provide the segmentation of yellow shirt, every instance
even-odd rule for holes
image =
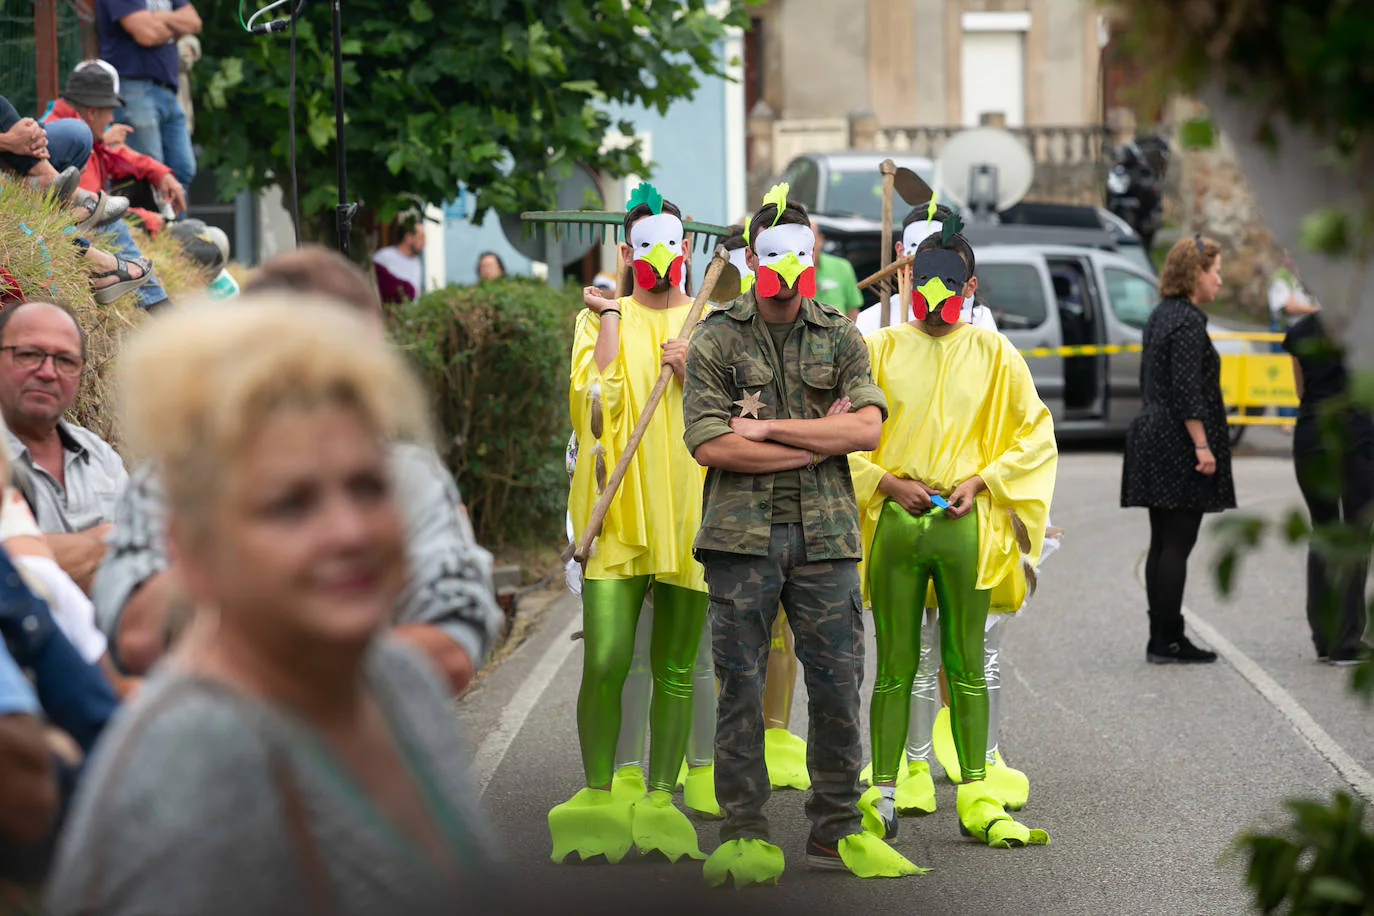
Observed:
[[[664,583],[706,592],[703,570],[692,554],[692,545],[700,524],[705,469],[692,458],[683,441],[682,383],[673,376],[651,420],[607,514],[586,566],[587,579],[619,579],[651,574]],[[593,356],[601,318],[587,309],[578,316],[571,359],[570,413],[578,442],[578,454],[570,489],[569,508],[577,538],[582,536],[597,499],[594,446],[599,442],[591,433],[591,391],[598,382],[602,398],[604,460],[608,479],[620,457],[642,409],[661,372],[661,344],[679,334],[691,308],[690,303],[663,310],[649,309],[629,297],[620,298],[620,349],[614,360],[599,372]]]
[[[885,496],[877,487],[884,474],[925,482],[947,497],[963,481],[980,474],[988,487],[976,500],[979,529],[978,589],[991,590],[993,611],[1015,612],[1025,600],[1026,582],[1010,512],[1014,511],[1028,531],[1031,549],[1026,557],[1034,564],[1040,553],[1056,474],[1057,452],[1051,415],[1037,394],[1026,362],[1002,334],[965,324],[942,338],[933,338],[909,323],[883,329],[866,336],[874,380],[887,396],[890,411],[876,451],[850,455],[851,472],[860,511],[865,560],[861,575],[866,601],[868,585],[866,563]]]

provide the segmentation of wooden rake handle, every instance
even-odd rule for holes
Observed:
[[[893,195],[897,168],[891,158],[884,160],[879,166],[882,179],[882,207],[880,266],[886,268],[893,257],[892,229],[893,215]],[[882,303],[886,303],[890,294],[890,284],[885,282],[880,286],[879,296]],[[880,311],[884,319],[882,323],[885,327],[887,311],[885,307]]]
[[[576,543],[572,556],[580,564],[585,564],[593,541],[599,532],[610,505],[628,469],[629,464],[673,375],[672,367],[664,366],[656,383],[644,405],[622,453],[593,509],[586,528]],[[708,297],[729,261],[726,249],[718,245],[709,264],[701,287],[694,299],[691,309],[676,339],[685,339],[690,336],[704,309]]]

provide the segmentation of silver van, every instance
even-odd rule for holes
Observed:
[[[1145,324],[1158,301],[1158,279],[1136,261],[1108,251],[1073,246],[996,244],[975,246],[980,299],[990,307],[1002,332],[1025,354],[1041,398],[1051,410],[1059,438],[1123,434],[1141,406],[1141,352],[1100,352],[1083,356],[1038,355],[1026,351],[1076,346],[1140,345]],[[1217,341],[1221,352],[1242,352],[1246,345],[1233,341]],[[1210,332],[1226,330],[1209,323]]]

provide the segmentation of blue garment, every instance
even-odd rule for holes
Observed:
[[[36,693],[9,652],[3,640],[0,640],[0,715],[14,714],[18,713],[36,715],[41,711]]]
[[[1287,333],[1288,329],[1287,315],[1271,316],[1270,329],[1271,333]],[[1289,407],[1274,408],[1278,417],[1298,417],[1298,408]],[[1285,343],[1280,341],[1270,343],[1270,351],[1277,354],[1285,352]]]
[[[128,100],[128,80],[149,80],[174,90],[178,83],[179,63],[175,40],[156,47],[145,47],[138,44],[118,21],[124,17],[140,11],[169,12],[187,5],[190,0],[96,0],[96,16],[101,58],[115,67],[121,78],[121,94]]]
[[[178,101],[175,91],[155,82],[139,79],[129,79],[121,81],[121,93],[126,105],[115,110],[115,119],[135,128],[125,141],[129,147],[169,166],[180,183],[188,189],[196,173],[196,162],[184,113]]]
[[[43,125],[47,138],[50,163],[59,173],[69,167],[84,168],[92,152],[93,138],[91,130],[85,122],[77,118],[63,118]]]

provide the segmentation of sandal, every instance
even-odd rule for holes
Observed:
[[[146,258],[127,259],[116,257],[116,267],[112,270],[89,275],[89,280],[94,281],[111,277],[117,278],[118,282],[101,288],[92,287],[92,292],[97,303],[102,304],[109,304],[125,294],[142,286],[151,280],[153,266],[151,260]],[[132,276],[129,267],[137,267],[143,272],[137,277]]]
[[[82,173],[80,169],[72,166],[49,178],[33,178],[29,179],[31,185],[45,190],[60,203],[64,204],[70,201],[78,189]]]
[[[75,205],[87,211],[89,215],[75,223],[77,233],[88,234],[96,229],[107,225],[122,217],[128,210],[129,202],[126,197],[110,195],[102,191],[95,194],[87,191],[78,193]]]

